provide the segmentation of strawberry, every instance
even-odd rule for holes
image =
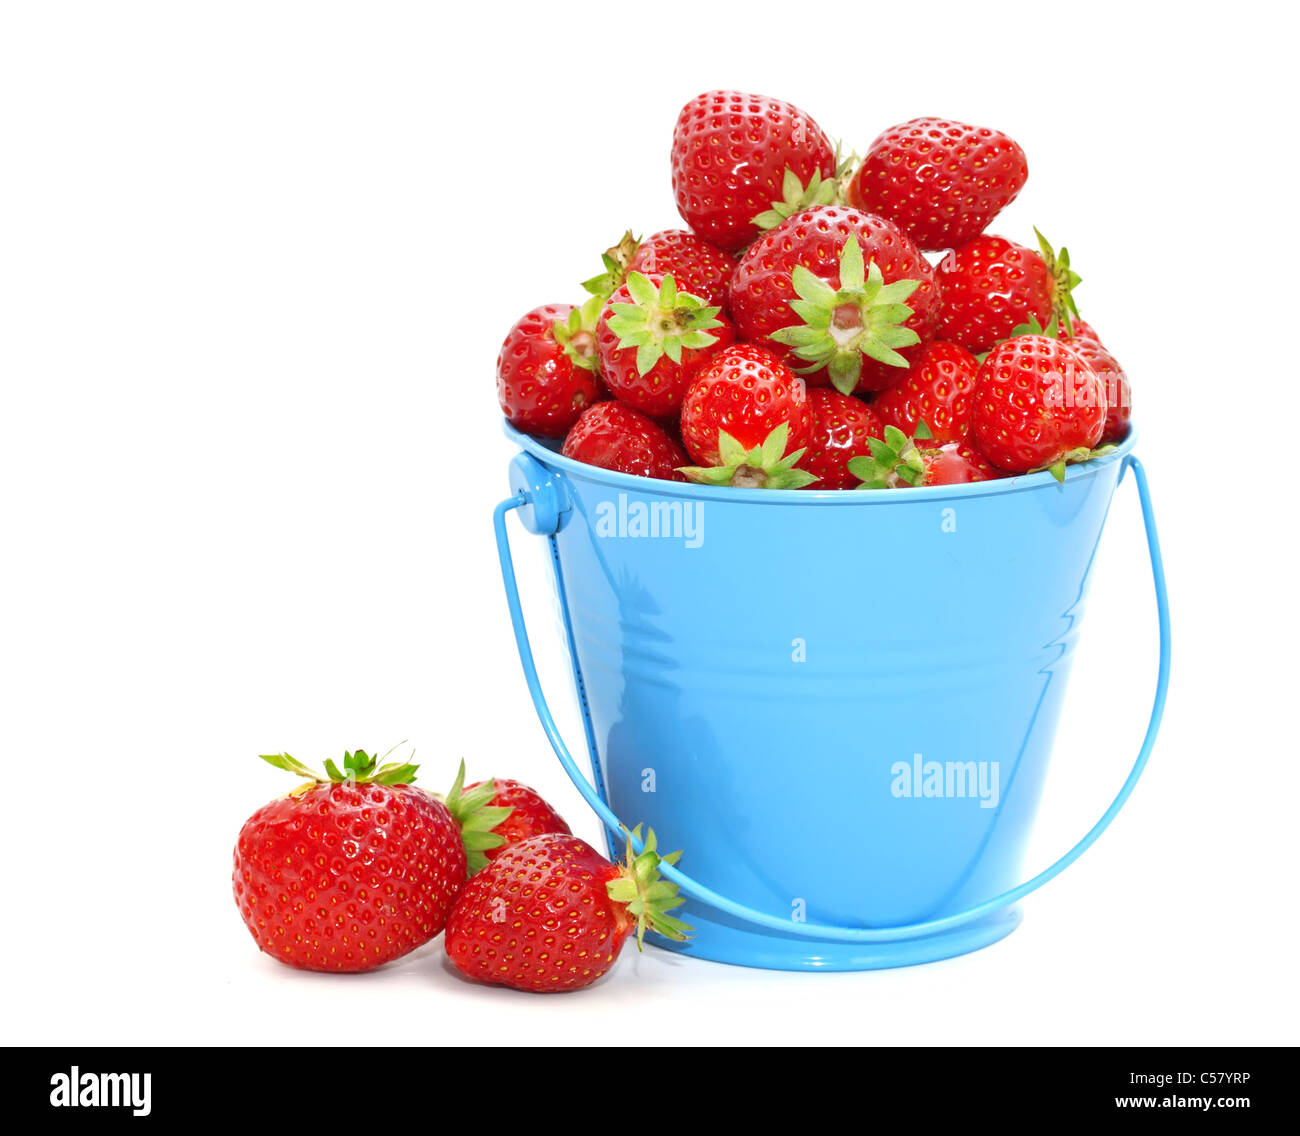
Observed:
[[[476,797],[483,797],[488,808],[505,810],[507,815],[490,829],[491,835],[500,839],[493,846],[482,849],[482,854],[488,862],[495,859],[508,847],[534,836],[549,834],[570,834],[571,830],[567,823],[539,793],[524,783],[509,779],[495,778],[465,786],[463,793],[458,794],[455,785],[447,800],[448,808],[457,815],[457,801],[473,802]],[[471,876],[487,864],[470,859],[469,870]],[[478,805],[478,815],[485,811]]]
[[[984,455],[966,442],[949,442],[934,448],[927,446],[921,448],[920,452],[926,471],[921,483],[925,486],[961,484],[996,479],[1004,476],[988,460]]]
[[[666,230],[654,234],[639,243],[628,265],[629,271],[637,271],[649,276],[673,275],[679,289],[701,297],[707,305],[720,306],[726,303],[730,276],[735,267],[735,260],[730,254],[690,232],[682,230]]]
[[[818,478],[818,489],[847,489],[855,486],[856,479],[848,470],[849,459],[870,454],[869,439],[881,435],[884,428],[873,408],[855,397],[824,388],[814,388],[807,392],[813,416],[812,434],[806,455],[801,462],[802,467]]]
[[[1103,381],[1107,398],[1107,416],[1100,443],[1104,445],[1121,442],[1129,434],[1131,414],[1131,386],[1123,370],[1115,358],[1104,346],[1090,325],[1079,318],[1072,321],[1072,335],[1061,335]]]
[[[728,90],[714,90],[697,96],[682,109],[674,130],[671,153],[673,189],[680,214],[697,235],[733,254],[787,216],[815,204],[828,204],[835,196],[836,151],[815,120],[798,108],[780,100]]]
[[[696,376],[682,403],[681,426],[684,445],[697,466],[683,471],[690,480],[757,488],[797,488],[812,482],[812,476],[793,468],[812,437],[812,414],[805,383],[770,352],[753,344],[735,344],[718,352]]]
[[[325,778],[286,754],[264,755],[262,760],[307,779],[299,788],[259,809],[242,827],[234,851],[233,892],[242,917],[260,948],[281,962],[303,970],[367,971],[400,957],[429,941],[443,929],[453,900],[466,880],[469,831],[490,843],[492,825],[504,819],[506,810],[465,809],[466,834],[443,802],[413,785],[417,765],[384,763],[362,751],[344,754],[342,770],[327,760]]]
[[[1049,321],[1045,329],[1035,317],[1014,330],[1013,335],[1036,334],[1058,337],[1069,345],[1092,369],[1102,381],[1106,393],[1107,409],[1106,423],[1099,446],[1121,442],[1129,433],[1131,413],[1131,389],[1127,378],[1118,362],[1103,345],[1092,326],[1077,317],[1070,322],[1070,331],[1060,328],[1055,318]]]
[[[571,429],[564,442],[563,456],[595,466],[627,474],[673,481],[685,480],[679,469],[688,464],[688,457],[680,445],[656,422],[621,402],[611,400],[589,407]]]
[[[980,451],[998,468],[1017,473],[1049,468],[1060,481],[1067,463],[1089,459],[1101,438],[1107,414],[1106,394],[1102,381],[1068,343],[1047,335],[1027,334],[1006,340],[991,350],[978,370],[972,409],[973,438]]]
[[[678,290],[673,276],[651,277],[631,271],[626,282],[613,294],[600,315],[597,341],[601,369],[609,392],[636,409],[654,417],[666,418],[675,415],[696,372],[718,348],[731,344],[735,336],[730,321],[720,315],[720,310],[690,293]]]
[[[543,305],[527,313],[509,331],[497,359],[497,390],[500,407],[509,421],[518,429],[545,437],[562,437],[585,408],[603,397],[598,370],[596,328],[597,304],[594,300],[580,309],[566,304]]]
[[[871,405],[883,425],[893,425],[910,436],[922,420],[929,426],[935,445],[965,440],[970,430],[970,405],[979,363],[971,353],[957,344],[934,340],[923,347],[919,356],[897,385],[879,394]]]
[[[682,940],[691,928],[667,913],[682,903],[675,886],[659,878],[659,863],[675,863],[679,853],[659,857],[651,830],[641,853],[635,855],[629,838],[626,863],[613,865],[583,840],[569,835],[540,835],[507,846],[488,867],[470,880],[457,900],[450,917],[445,941],[448,959],[465,977],[538,993],[576,990],[594,983],[610,969],[634,929],[639,947],[647,927],[671,939]]]
[[[1017,196],[1029,175],[1024,151],[1011,139],[998,131],[939,118],[918,118],[886,130],[873,142],[844,195],[850,205],[892,220],[923,250],[940,250],[964,244],[981,234],[994,217]]]
[[[1081,278],[1071,270],[1068,250],[1063,248],[1058,255],[1036,229],[1040,250],[1035,251],[998,236],[981,236],[949,252],[935,270],[943,301],[937,337],[958,343],[976,354],[989,350],[995,343],[1012,335],[1016,327],[1036,318],[1043,327],[1054,317],[1068,333],[1071,315],[1078,315],[1071,292]]]
[[[739,338],[768,345],[815,385],[832,385],[842,392],[885,389],[895,384],[919,352],[919,345],[934,336],[940,302],[932,268],[907,236],[893,223],[855,209],[825,206],[799,213],[755,242],[742,258],[731,280],[729,305]]]
[[[896,427],[886,425],[883,438],[871,438],[871,456],[855,458],[848,463],[851,474],[860,480],[859,489],[876,489],[961,484],[994,479],[1002,476],[982,454],[966,442],[938,443],[924,421],[919,421],[914,436],[909,437]]]

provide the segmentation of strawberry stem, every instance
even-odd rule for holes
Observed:
[[[819,480],[817,476],[795,467],[805,452],[805,447],[785,454],[790,427],[783,423],[771,431],[762,444],[746,451],[741,443],[724,430],[719,430],[719,464],[712,467],[682,467],[679,471],[692,481],[702,484],[765,489],[800,489]]]
[[[694,928],[666,913],[685,902],[678,894],[678,886],[660,877],[660,863],[675,864],[680,857],[680,851],[661,856],[657,851],[655,830],[650,829],[638,854],[632,841],[641,839],[640,825],[630,832],[624,828],[627,838],[625,862],[620,867],[620,875],[606,884],[610,900],[625,906],[627,913],[635,918],[638,949],[642,949],[645,930],[650,929],[672,940],[683,941]]]
[[[906,368],[909,362],[897,349],[921,343],[919,335],[905,324],[914,311],[906,302],[922,282],[905,278],[886,284],[874,259],[866,265],[857,237],[847,237],[840,253],[840,282],[838,290],[800,264],[793,268],[790,281],[798,298],[788,305],[802,322],[784,327],[774,332],[770,338],[791,348],[794,355],[810,364],[797,372],[806,374],[826,369],[835,388],[845,394],[852,393],[860,380],[864,356],[891,366]]]
[[[658,287],[644,274],[632,271],[625,282],[633,303],[613,303],[608,328],[618,337],[620,349],[636,349],[636,366],[641,375],[648,374],[663,356],[679,364],[684,349],[703,349],[717,342],[718,337],[709,332],[724,325],[717,317],[722,309],[718,306],[708,306],[698,297],[678,289],[672,274],[665,275]]]
[[[505,837],[492,830],[511,815],[513,807],[489,806],[496,793],[494,780],[489,779],[466,792],[464,788],[466,769],[462,758],[455,781],[443,801],[459,826],[467,856],[468,876],[473,875],[488,865],[486,851],[506,844]]]

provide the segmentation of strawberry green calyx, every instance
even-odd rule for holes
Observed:
[[[628,229],[617,244],[606,250],[602,255],[602,264],[606,271],[583,282],[581,286],[589,293],[605,301],[625,282],[628,268],[640,245],[640,241]]]
[[[692,481],[702,484],[765,489],[799,489],[816,482],[818,477],[794,466],[807,450],[801,448],[785,455],[789,434],[789,425],[783,423],[772,430],[762,444],[746,451],[740,442],[723,430],[719,430],[719,465],[712,467],[682,467],[679,471]]]
[[[1111,443],[1097,448],[1078,447],[1070,451],[1053,463],[1033,469],[1032,473],[1049,471],[1058,482],[1063,483],[1067,465],[1083,463],[1096,458],[1104,456],[1114,451],[1117,447]]]
[[[863,159],[850,147],[846,154],[842,141],[837,141],[835,153],[835,169],[834,178],[836,190],[832,204],[848,204],[847,187],[858,171]]]
[[[287,753],[259,755],[261,759],[275,767],[306,778],[306,782],[291,792],[290,796],[297,796],[318,785],[343,782],[400,785],[413,783],[418,765],[409,763],[380,763],[398,747],[394,746],[381,757],[374,757],[361,750],[344,753],[342,771],[331,758],[324,761],[325,777]]]
[[[815,170],[806,186],[793,171],[787,167],[783,175],[782,200],[772,202],[771,208],[760,213],[751,219],[751,223],[764,232],[774,228],[793,215],[815,206],[829,205],[835,203],[839,195],[839,183],[836,177],[823,181],[820,170]]]
[[[620,875],[607,883],[607,894],[612,901],[624,905],[628,914],[636,919],[636,938],[638,949],[642,949],[645,930],[650,929],[670,939],[684,941],[694,928],[666,913],[684,903],[675,884],[661,878],[658,868],[662,862],[673,866],[681,856],[680,851],[661,856],[657,851],[654,829],[649,830],[639,854],[633,848],[633,838],[641,840],[641,829],[639,825],[631,832],[627,832],[626,859],[620,867]]]
[[[1052,338],[1060,338],[1060,325],[1057,317],[1054,312],[1045,329],[1035,315],[1031,315],[1027,323],[1016,325],[1008,338],[1015,338],[1025,335],[1040,335]],[[997,341],[999,343],[1007,341],[1005,339]]]
[[[855,457],[847,463],[847,469],[862,482],[855,488],[868,490],[894,488],[901,485],[915,486],[923,480],[926,470],[917,442],[930,440],[933,436],[925,421],[918,421],[914,435],[911,439],[895,426],[885,426],[884,439],[868,438],[871,455]]]
[[[575,307],[566,320],[556,321],[552,326],[552,335],[574,365],[597,374],[599,366],[597,352],[597,324],[604,302],[603,298],[594,296],[580,307]]]
[[[854,236],[847,237],[840,255],[840,288],[836,290],[801,265],[794,268],[790,279],[799,298],[789,305],[804,323],[778,329],[770,338],[794,349],[794,354],[810,364],[796,370],[803,375],[826,368],[836,390],[849,395],[860,379],[863,355],[888,365],[907,368],[909,362],[895,349],[921,343],[919,335],[904,323],[914,312],[905,302],[922,282],[905,278],[886,284],[874,261],[864,267],[861,245]]]
[[[1078,318],[1079,313],[1071,292],[1083,279],[1071,269],[1068,249],[1063,247],[1057,253],[1036,226],[1034,231],[1038,241],[1040,252],[1052,278],[1053,284],[1053,314],[1051,323],[1058,323],[1068,338],[1073,336],[1071,317]]]
[[[672,274],[665,275],[658,287],[643,273],[633,272],[627,278],[626,285],[634,303],[614,303],[608,327],[618,338],[620,348],[635,348],[638,373],[645,376],[665,354],[673,363],[680,363],[683,349],[703,349],[718,341],[709,331],[724,326],[717,318],[721,310],[720,306],[706,306],[703,300],[687,292],[678,291]]]
[[[496,793],[494,780],[488,779],[467,792],[464,792],[465,764],[462,759],[455,781],[444,799],[447,808],[459,825],[467,857],[467,872],[470,877],[485,867],[488,863],[485,851],[505,845],[505,837],[492,830],[510,816],[514,808],[488,805]]]

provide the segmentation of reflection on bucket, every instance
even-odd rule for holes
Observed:
[[[1168,681],[1168,619],[1161,564],[1144,473],[1128,441],[1113,455],[1070,469],[1063,486],[1045,474],[960,486],[869,492],[769,492],[657,482],[574,463],[508,428],[523,450],[511,466],[512,497],[497,506],[496,527],[511,614],[529,686],[547,734],[577,787],[608,826],[645,824],[656,829],[661,847],[685,849],[681,870],[666,870],[690,898],[682,914],[697,930],[686,944],[659,944],[702,958],[776,968],[864,969],[929,961],[981,947],[1009,933],[1020,919],[1013,903],[1067,866],[1093,842],[1128,798],[1155,741]],[[1066,856],[1024,884],[1022,859],[1045,778],[1095,553],[1114,490],[1129,469],[1140,492],[1156,588],[1162,652],[1152,719],[1132,773],[1104,817]],[[517,594],[505,523],[515,510],[530,531],[548,536],[596,784],[582,774],[559,735],[538,683]]]

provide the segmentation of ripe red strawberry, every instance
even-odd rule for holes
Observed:
[[[870,454],[869,439],[881,435],[884,428],[872,407],[855,397],[824,388],[808,390],[808,396],[813,415],[812,435],[806,454],[800,462],[801,467],[818,478],[817,489],[850,489],[858,483],[848,468],[849,459]]]
[[[527,313],[510,329],[497,359],[497,394],[502,410],[509,421],[520,430],[544,437],[562,437],[585,408],[603,397],[598,371],[595,319],[600,310],[594,302],[581,309],[565,304],[543,305]]]
[[[605,384],[614,396],[652,417],[667,418],[676,414],[694,374],[720,348],[732,343],[734,335],[730,321],[720,315],[720,309],[685,291],[679,291],[671,274],[658,279],[631,271],[625,284],[614,293],[601,313],[598,328],[598,353]]]
[[[563,456],[595,466],[627,474],[673,481],[685,481],[684,476],[678,471],[690,462],[685,451],[658,423],[621,402],[611,400],[589,407],[570,430],[563,447]]]
[[[539,793],[526,784],[510,779],[496,778],[488,781],[473,783],[464,789],[464,799],[470,799],[476,794],[487,793],[486,804],[491,807],[506,810],[509,814],[491,828],[492,835],[501,838],[501,843],[482,851],[488,862],[496,859],[506,848],[535,836],[549,834],[570,835],[571,830],[567,823]],[[471,863],[470,870],[472,875],[476,869]]]
[[[443,929],[453,900],[466,880],[467,853],[460,825],[442,801],[413,785],[416,765],[385,763],[361,751],[344,755],[342,772],[332,761],[325,762],[326,779],[286,754],[264,755],[264,761],[308,779],[305,785],[259,809],[242,827],[234,851],[233,890],[241,915],[260,948],[281,962],[303,970],[366,971],[396,959],[429,941]],[[489,838],[491,825],[504,818],[504,810],[481,810],[470,828]]]
[[[797,107],[778,99],[726,90],[704,92],[683,107],[675,126],[671,154],[673,189],[680,214],[697,235],[733,254],[788,215],[810,206],[831,202],[835,193],[836,155],[830,140],[811,117]]]
[[[855,209],[827,206],[798,213],[754,243],[738,264],[730,285],[730,308],[739,338],[768,346],[815,385],[833,385],[842,392],[885,389],[895,384],[919,353],[919,345],[933,337],[940,303],[933,269],[906,235],[891,222]]]
[[[894,425],[885,427],[883,438],[871,438],[871,456],[856,458],[848,464],[851,474],[861,482],[856,488],[865,489],[899,488],[962,484],[994,479],[1003,476],[980,452],[966,442],[940,443],[933,439],[925,421],[917,424],[915,436],[909,437]]]
[[[1102,435],[1107,413],[1105,390],[1101,380],[1067,342],[1044,335],[1028,334],[1009,339],[993,348],[978,369],[972,412],[973,439],[981,452],[998,468],[1017,473],[1049,468],[1058,479],[1063,479],[1065,464],[1090,458]]]
[[[935,270],[942,298],[938,337],[958,343],[976,354],[989,350],[995,343],[1012,335],[1017,327],[1036,318],[1043,327],[1054,317],[1068,332],[1070,317],[1078,314],[1071,292],[1081,278],[1071,270],[1068,250],[1063,248],[1058,255],[1036,229],[1040,247],[1038,252],[997,236],[982,236],[950,251]]]
[[[920,448],[921,457],[926,469],[925,475],[920,483],[925,486],[961,484],[996,479],[1005,476],[991,464],[986,457],[967,442],[949,442],[934,448],[927,445]]]
[[[638,856],[629,843],[626,865],[613,865],[582,839],[566,835],[540,835],[507,846],[487,868],[470,880],[457,900],[449,920],[446,939],[447,958],[468,978],[538,993],[575,990],[593,984],[610,969],[634,929],[639,947],[646,928],[680,941],[691,928],[667,913],[681,904],[675,886],[659,878],[659,863],[675,863],[679,853],[659,857],[652,830]]]
[[[628,265],[628,270],[659,278],[672,274],[680,290],[699,296],[708,305],[720,306],[726,304],[729,280],[736,262],[730,254],[690,232],[682,230],[666,230],[654,234],[639,243]]]
[[[871,405],[883,425],[893,425],[909,436],[923,420],[929,428],[935,445],[964,440],[970,432],[970,407],[979,363],[970,352],[957,344],[934,340],[923,347],[919,356],[897,385],[879,394]]]
[[[1099,445],[1115,444],[1123,440],[1129,434],[1132,409],[1130,384],[1120,364],[1104,346],[1090,325],[1078,318],[1072,321],[1072,336],[1061,331],[1061,338],[1065,339],[1102,380],[1107,395],[1107,416]]]
[[[697,466],[684,472],[692,480],[754,488],[798,488],[813,481],[812,476],[793,468],[812,437],[812,413],[805,384],[768,350],[745,342],[722,349],[700,370],[683,400],[681,419],[683,442]]]
[[[893,221],[923,250],[939,250],[961,245],[981,234],[994,217],[1017,196],[1029,175],[1024,151],[1012,139],[998,131],[939,118],[923,117],[889,128],[873,142],[844,195],[849,204]]]

